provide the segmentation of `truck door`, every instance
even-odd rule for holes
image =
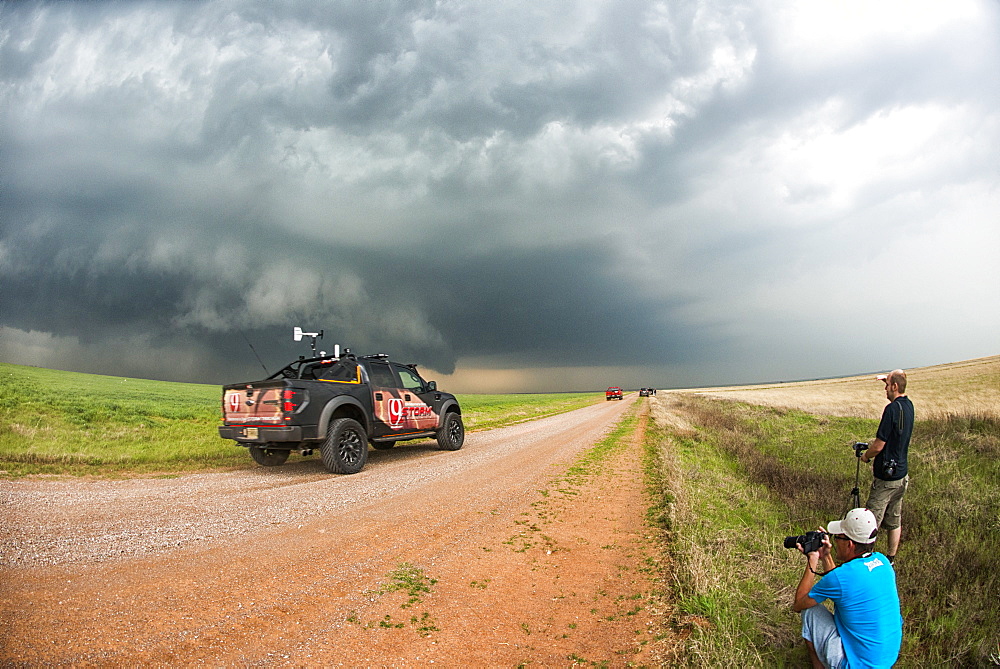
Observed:
[[[412,425],[415,429],[426,430],[433,430],[437,428],[441,401],[438,393],[428,391],[426,382],[412,369],[406,366],[394,364],[395,371],[401,382],[404,404],[404,411],[408,413]]]
[[[423,389],[423,382],[403,366],[374,360],[367,363],[373,399],[374,410],[378,425],[376,436],[384,436],[390,434],[403,434],[436,429],[437,422],[433,409],[425,403],[418,393]],[[400,375],[401,370],[408,374]]]

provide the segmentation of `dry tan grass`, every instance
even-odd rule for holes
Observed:
[[[664,392],[663,397],[658,397],[651,403],[652,415],[657,423],[668,428],[672,433],[682,436],[689,436],[695,434],[695,428],[688,419],[686,413],[677,409],[681,397]]]
[[[693,393],[769,406],[799,409],[818,414],[878,418],[885,404],[884,385],[871,374],[835,379],[775,384],[677,390],[668,392]],[[908,381],[907,394],[912,400],[921,419],[940,417],[950,414],[1000,417],[1000,355],[953,363],[906,370]]]

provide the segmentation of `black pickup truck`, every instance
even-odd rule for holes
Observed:
[[[219,428],[220,436],[248,448],[252,459],[262,466],[283,465],[292,450],[309,456],[318,446],[325,468],[332,473],[351,474],[361,471],[367,462],[369,442],[376,449],[391,449],[397,441],[435,437],[440,450],[459,450],[464,443],[464,427],[459,403],[453,395],[439,391],[434,381],[424,381],[414,365],[391,362],[386,355],[355,356],[348,352],[341,356],[300,358],[264,380],[223,386],[222,402],[223,424]]]

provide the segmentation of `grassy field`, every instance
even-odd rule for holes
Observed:
[[[789,609],[805,561],[797,551],[783,549],[782,540],[844,515],[857,470],[851,442],[873,438],[883,401],[882,385],[867,378],[750,389],[719,389],[682,394],[661,393],[654,401],[655,434],[664,483],[662,520],[676,569],[678,610],[674,624],[691,632],[686,644],[686,662],[701,666],[808,666],[798,616]],[[996,567],[1000,544],[1000,357],[909,372],[909,393],[918,411],[910,454],[911,483],[904,502],[903,539],[897,562],[898,583],[905,623],[899,667],[1000,666],[1000,617],[996,597],[1000,584]],[[862,504],[871,480],[870,468],[861,466]],[[756,405],[719,397],[752,399]],[[853,416],[844,405],[858,407]],[[972,390],[977,401],[967,401]]]
[[[649,517],[665,530],[677,605],[672,623],[685,637],[682,664],[698,666],[808,666],[797,617],[789,608],[804,562],[799,553],[782,548],[782,539],[839,518],[848,507],[856,463],[850,443],[873,438],[884,399],[881,385],[869,376],[794,384],[665,392],[650,400],[655,421],[646,433],[653,464],[646,470],[654,486]],[[917,415],[911,454],[911,483],[904,505],[903,541],[896,566],[905,625],[900,667],[1000,666],[1000,614],[995,603],[1000,581],[996,566],[1000,543],[1000,356],[907,372]],[[0,364],[0,478],[37,474],[110,476],[167,475],[186,471],[254,466],[245,451],[218,437],[220,391],[219,387],[106,377]],[[604,401],[601,393],[540,395],[460,395],[468,430],[498,427]],[[860,488],[866,498],[871,470],[863,467]]]
[[[9,478],[36,474],[116,477],[255,466],[245,450],[219,437],[221,387],[213,385],[184,384],[66,372],[0,363],[0,476]],[[536,395],[459,395],[467,430],[498,427],[578,408],[604,399],[601,393]]]

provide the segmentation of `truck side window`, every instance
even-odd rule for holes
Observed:
[[[393,388],[397,387],[397,383],[392,372],[387,363],[372,361],[368,363],[368,368],[371,385],[375,387],[389,388]]]
[[[408,368],[396,365],[396,370],[400,378],[402,386],[405,389],[419,392],[423,390],[424,386],[423,380],[410,369]]]

